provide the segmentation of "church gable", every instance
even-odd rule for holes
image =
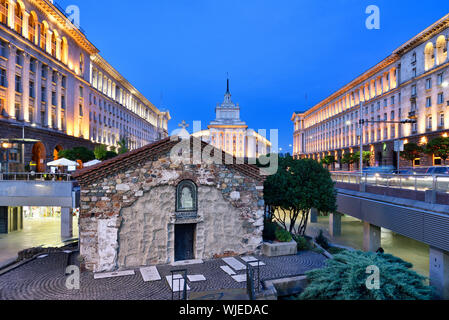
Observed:
[[[86,269],[99,272],[144,265],[167,263],[188,258],[205,259],[231,252],[235,254],[254,253],[259,251],[262,240],[263,218],[264,209],[263,196],[263,180],[256,167],[250,165],[205,163],[197,164],[186,164],[174,162],[170,158],[170,150],[174,145],[172,141],[168,140],[148,146],[136,152],[78,173],[81,189],[80,236],[80,248]],[[202,142],[202,148],[208,145]]]

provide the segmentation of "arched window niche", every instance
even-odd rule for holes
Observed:
[[[198,210],[197,187],[193,181],[189,180],[182,180],[178,185],[176,189],[176,212],[195,212]]]

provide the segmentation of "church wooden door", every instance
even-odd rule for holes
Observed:
[[[194,259],[194,240],[195,224],[179,224],[175,226],[175,261],[189,260]]]

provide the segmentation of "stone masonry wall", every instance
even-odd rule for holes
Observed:
[[[81,186],[80,239],[80,247],[84,268],[96,272],[109,271],[144,265],[167,263],[174,261],[174,226],[178,223],[197,223],[194,247],[195,257],[205,259],[228,252],[239,254],[259,252],[262,242],[263,218],[263,187],[261,182],[246,176],[234,169],[224,165],[208,164],[195,165],[171,163],[168,154],[139,166],[105,178],[93,184]],[[194,181],[198,188],[198,216],[191,221],[178,221],[175,216],[175,196],[177,183],[186,179]]]

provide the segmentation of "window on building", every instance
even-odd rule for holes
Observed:
[[[16,53],[16,65],[23,66],[23,53],[24,55],[23,51],[19,51],[19,49]]]
[[[427,123],[426,128],[428,129],[432,129],[432,122],[433,120],[431,115],[430,114],[427,118]]]
[[[411,88],[411,93],[412,97],[416,96],[417,94],[416,84],[415,86],[414,84]]]
[[[7,25],[8,21],[8,16],[9,4],[8,0],[0,0],[0,23]]]
[[[438,94],[438,99],[437,103],[439,104],[443,104],[444,102],[444,93],[442,92]]]
[[[20,111],[21,107],[19,103],[15,103],[15,118],[18,120],[20,120]]]
[[[7,76],[6,69],[0,68],[0,86],[7,87]]]
[[[51,96],[51,102],[53,106],[56,106],[57,105],[56,92],[54,91],[52,91]]]
[[[415,51],[412,55],[412,61],[410,62],[415,63],[416,63],[417,59],[416,61],[416,53]]]
[[[46,89],[47,88],[43,86],[42,88],[41,86],[41,100],[42,102],[46,102],[47,98]]]
[[[61,79],[61,84],[63,88],[66,88],[66,76],[63,75]]]
[[[48,67],[47,65],[43,65],[42,68],[42,72],[41,74],[42,78],[47,78],[48,71]]]
[[[22,81],[21,76],[17,75],[15,77],[15,91],[19,93],[23,92],[22,91]]]
[[[83,88],[81,85],[79,88],[79,92],[80,98],[83,98],[84,97],[83,92]]]
[[[84,115],[83,110],[83,106],[81,103],[79,106],[79,116],[82,117],[83,117],[83,113]]]
[[[34,109],[33,105],[29,105],[28,110],[28,121],[31,123],[35,122],[34,121]]]
[[[64,109],[66,108],[66,102],[65,95],[62,95],[61,98],[61,108]]]
[[[432,83],[431,78],[427,78],[429,79],[426,79],[426,89],[428,90],[432,88]]]
[[[17,3],[16,2],[15,9],[15,15],[14,19],[15,25],[15,31],[20,34],[22,34],[22,28],[23,14],[21,6]]]
[[[416,77],[417,76],[417,72],[416,68],[413,68],[412,71],[412,77]]]
[[[441,73],[437,75],[437,85],[441,85],[443,82],[443,73]]]
[[[29,84],[29,95],[31,98],[35,98],[35,88],[34,81],[30,81]]]
[[[395,98],[394,94],[391,98],[391,105],[394,105],[395,103]]]
[[[57,82],[57,71],[53,70],[52,73],[52,82],[56,84]]]
[[[432,101],[431,97],[427,97],[426,100],[426,107],[431,107],[432,105]]]
[[[442,111],[440,114],[440,118],[439,125],[440,127],[444,127],[445,123],[444,113]]]

